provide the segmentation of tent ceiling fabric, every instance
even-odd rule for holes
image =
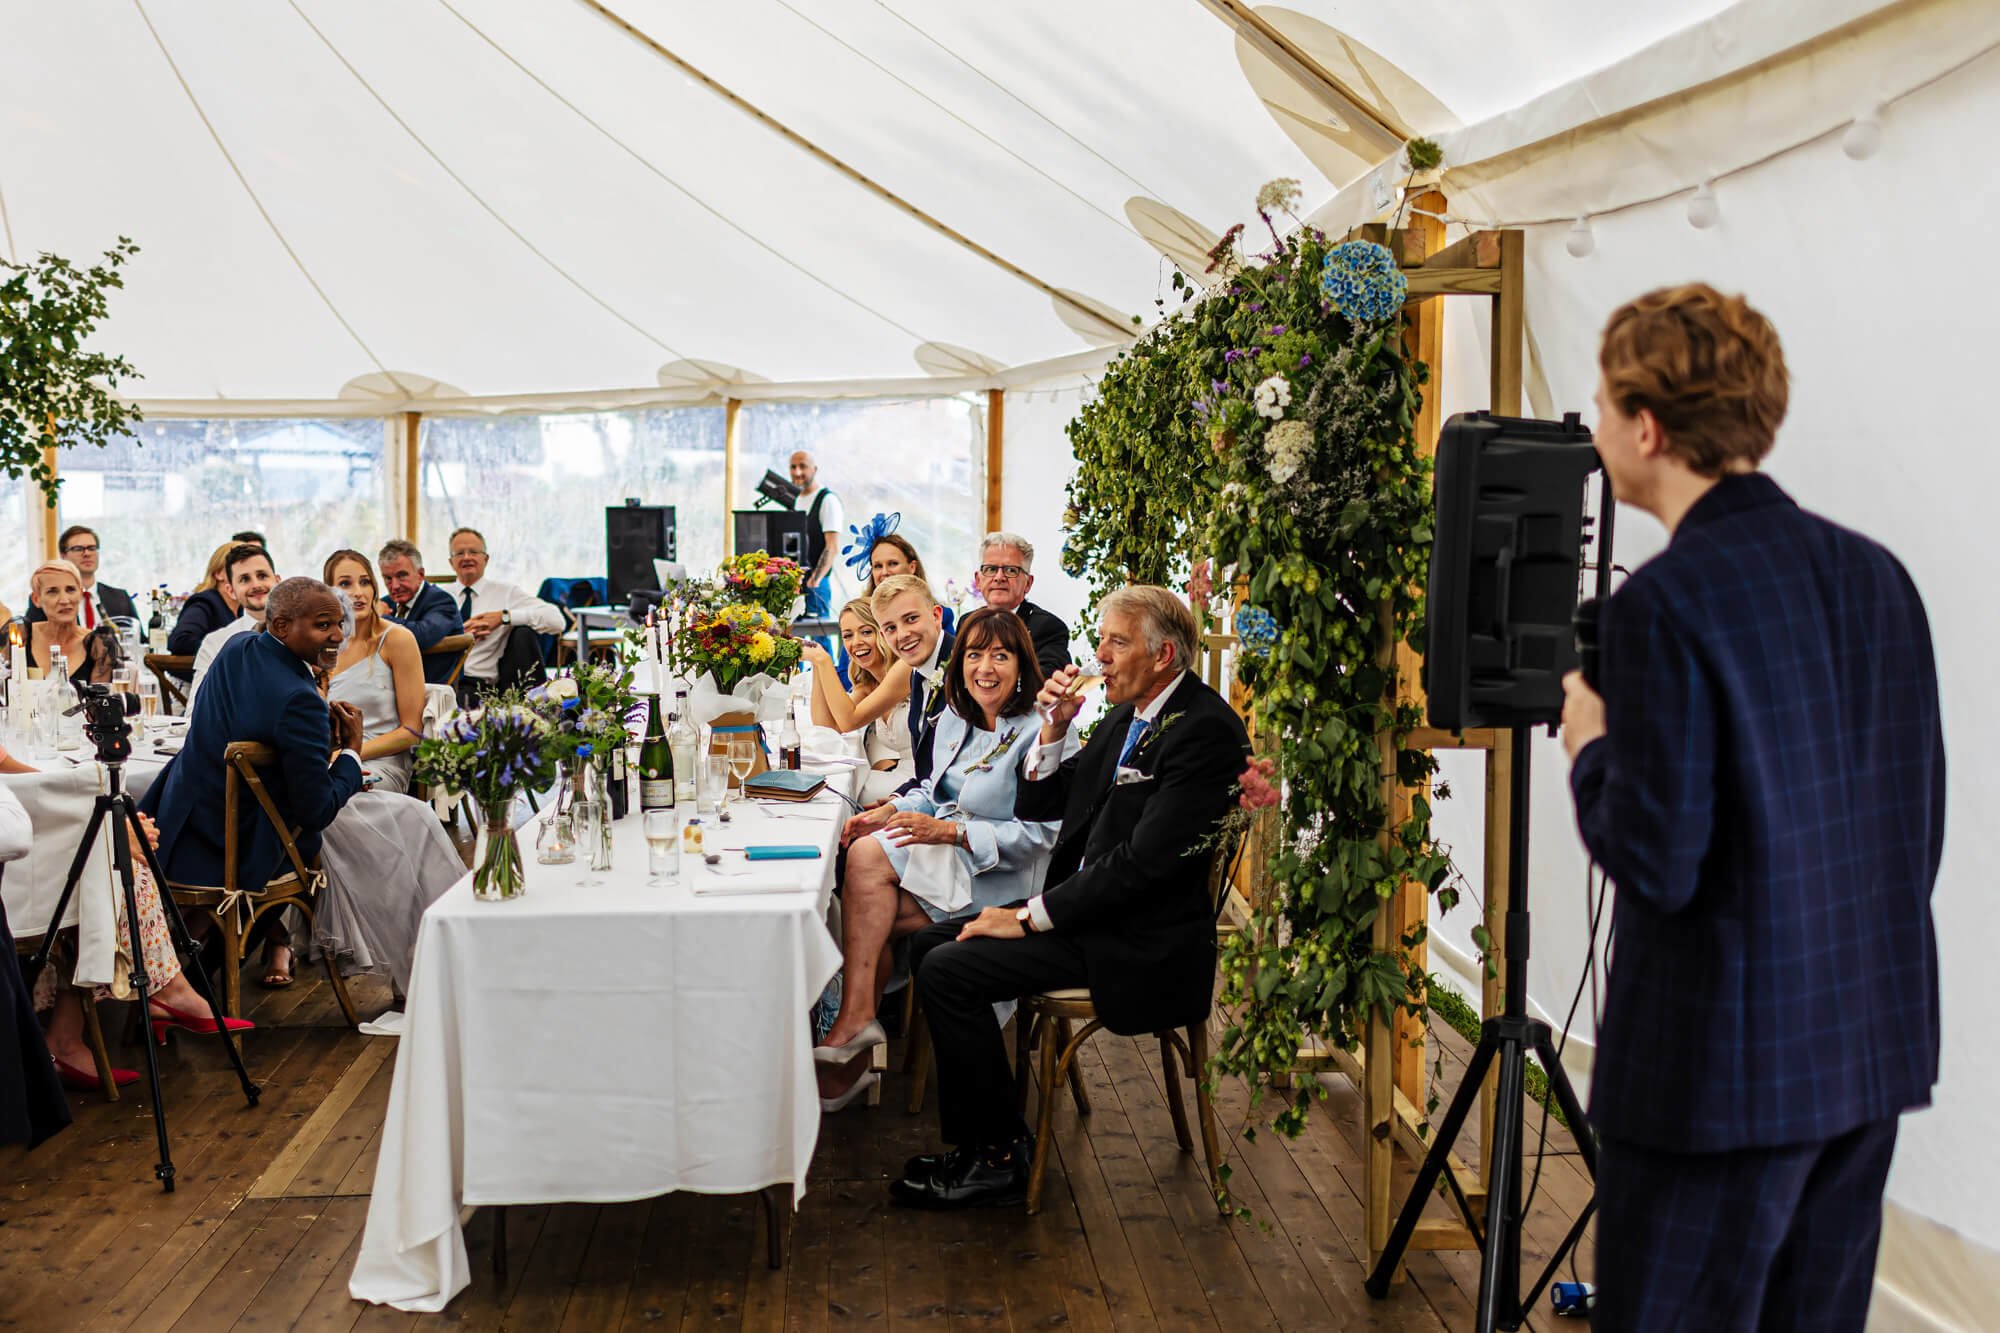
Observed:
[[[715,392],[734,383],[847,386],[883,379],[1072,359],[1131,334],[1130,314],[1152,316],[1170,270],[1148,229],[1167,223],[1177,260],[1194,240],[1248,220],[1261,182],[1292,175],[1315,200],[1342,183],[1299,149],[1239,67],[1237,26],[1205,0],[1021,0],[999,7],[916,0],[279,0],[255,6],[215,0],[0,0],[0,186],[9,258],[48,250],[86,261],[123,233],[142,245],[102,339],[143,371],[136,394],[177,404],[398,402],[529,411],[540,397]],[[1524,0],[1501,11],[1433,0],[1386,6],[1306,2],[1255,11],[1358,88],[1375,88],[1409,121],[1475,120],[1561,85],[1725,6],[1696,0],[1606,16],[1597,0]],[[943,359],[925,345],[978,351]]]

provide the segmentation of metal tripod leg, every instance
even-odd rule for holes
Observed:
[[[1419,1168],[1405,1204],[1391,1232],[1382,1258],[1364,1284],[1371,1297],[1386,1297],[1395,1272],[1441,1174],[1448,1169],[1448,1159],[1457,1136],[1472,1110],[1478,1105],[1480,1087],[1500,1042],[1494,1032],[1491,1020],[1469,1060],[1464,1078],[1439,1126],[1430,1149]],[[1479,1220],[1468,1215],[1466,1221],[1477,1234],[1480,1226]],[[1494,1215],[1489,1194],[1488,1219]]]
[[[121,803],[121,813],[129,823],[155,882],[172,941],[179,956],[192,960],[192,968],[184,963],[183,971],[207,1004],[216,1032],[230,1060],[248,1104],[255,1107],[258,1103],[262,1088],[250,1078],[236,1038],[228,1031],[221,1008],[200,958],[200,952],[167,885],[168,881],[138,823],[136,807],[129,793],[122,792],[112,799]]]
[[[136,881],[125,819],[115,819],[112,835],[112,859],[124,899],[131,952],[131,980],[143,1020],[150,1017],[148,1005],[152,984],[144,958],[139,909],[136,896]],[[154,1169],[165,1193],[175,1191],[175,1169],[171,1156],[158,1062],[157,1044],[152,1040],[150,1022],[144,1027],[148,1077],[160,1160]],[[107,812],[124,813],[111,795],[99,795],[83,841],[86,849],[94,844]]]

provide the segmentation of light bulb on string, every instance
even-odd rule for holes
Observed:
[[[1595,248],[1595,237],[1587,215],[1578,215],[1568,233],[1565,243],[1566,250],[1573,257],[1581,259],[1591,255]]]
[[[1703,180],[1689,200],[1687,207],[1687,220],[1694,228],[1704,230],[1714,227],[1720,220],[1719,204],[1714,194],[1711,181]]]
[[[1841,145],[1843,153],[1854,161],[1865,160],[1878,152],[1882,138],[1882,108],[1880,104],[1872,104],[1855,117],[1843,137]]]

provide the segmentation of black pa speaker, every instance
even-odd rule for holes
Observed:
[[[676,511],[673,506],[628,505],[606,508],[607,605],[623,605],[632,589],[654,589],[660,585],[652,561],[677,559]]]
[[[1444,425],[1436,452],[1434,536],[1426,604],[1425,682],[1430,725],[1447,730],[1554,723],[1562,715],[1562,675],[1579,666],[1571,621],[1578,603],[1586,526],[1586,480],[1600,465],[1591,434],[1573,413],[1556,422],[1473,413],[1455,415]]]
[[[807,556],[809,545],[809,514],[802,512],[749,509],[733,511],[733,554],[739,555],[760,550],[772,555],[792,559],[810,572]]]

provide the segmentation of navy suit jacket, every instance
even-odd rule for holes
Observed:
[[[268,632],[237,635],[217,654],[198,694],[183,747],[148,791],[142,805],[159,823],[161,865],[173,881],[200,886],[221,886],[223,878],[225,747],[235,741],[256,741],[272,746],[281,757],[277,766],[259,771],[279,811],[299,832],[296,842],[307,859],[317,853],[321,833],[362,785],[361,767],[350,754],[328,763],[332,721],[306,664]],[[288,868],[279,835],[247,791],[239,804],[239,887],[256,888]]]
[[[907,706],[915,775],[898,790],[898,795],[909,794],[931,776],[934,763],[935,734],[938,720],[947,706],[941,677],[949,672],[949,663],[955,650],[955,636],[948,631],[941,634],[937,660],[942,675],[935,688],[929,687],[918,676],[912,675],[912,688]]]
[[[405,609],[392,602],[387,603],[391,618],[412,632],[421,652],[427,651],[443,638],[464,632],[463,619],[458,602],[440,586],[426,582]],[[436,684],[445,683],[453,665],[449,658],[424,658],[423,667],[426,682]]]
[[[1934,659],[1925,611],[1911,578],[1891,554],[1870,540],[1800,509],[1769,477],[1754,474],[1723,479],[1687,512],[1665,552],[1636,572],[1604,606],[1600,637],[1607,734],[1579,752],[1570,776],[1583,842],[1617,885],[1613,946],[1589,1115],[1602,1136],[1667,1151],[1712,1152],[1822,1141],[1927,1102],[1939,1069],[1939,976],[1929,900],[1942,853],[1946,770]]]

